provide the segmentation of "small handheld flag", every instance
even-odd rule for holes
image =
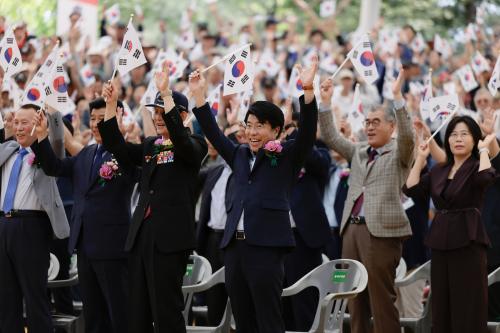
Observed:
[[[0,64],[3,69],[6,76],[12,76],[16,74],[21,71],[22,67],[22,61],[21,54],[14,35],[12,28],[9,28],[6,32],[3,39],[0,43]]]
[[[224,83],[224,96],[237,93],[241,91],[252,89],[253,79],[253,65],[250,53],[250,45],[246,45],[245,47],[241,48],[230,54],[225,66]]]
[[[359,75],[369,84],[373,84],[379,77],[374,58],[370,41],[367,34],[365,35],[360,43],[354,48],[349,52],[348,57],[350,59]]]
[[[463,87],[466,92],[469,92],[479,86],[476,80],[475,80],[473,72],[471,66],[467,64],[456,71],[456,75],[458,76]]]
[[[131,15],[123,41],[121,48],[118,53],[113,74],[111,78],[112,80],[115,76],[117,69],[119,72],[122,77],[135,68],[140,66],[147,62],[139,38],[138,34],[133,25],[132,22],[133,15]]]

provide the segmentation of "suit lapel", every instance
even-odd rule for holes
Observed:
[[[5,163],[11,156],[19,147],[18,143],[14,141],[10,141],[10,142],[4,144],[2,147],[0,154],[0,166],[3,166]]]
[[[86,192],[90,191],[90,190],[93,186],[97,178],[97,175],[92,175],[90,174],[92,170],[92,166],[97,148],[97,144],[87,150],[87,154],[84,164],[85,162],[84,169],[84,179],[88,181],[87,189]]]
[[[258,152],[254,164],[252,169],[251,167],[250,174],[254,174],[253,173],[256,169],[261,163],[265,156],[265,152],[263,148],[260,148]],[[250,168],[250,163],[248,163],[249,165]],[[250,153],[251,155],[251,152]]]
[[[392,151],[394,145],[394,141],[392,141],[386,145],[379,150],[379,154],[375,159],[375,160],[370,162],[366,167],[367,168],[366,173],[366,178],[369,175],[374,165],[379,158],[384,155],[387,154]],[[368,162],[368,153],[366,150],[366,162]]]

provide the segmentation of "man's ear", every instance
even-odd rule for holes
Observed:
[[[181,113],[180,111],[180,115],[183,121],[184,121],[186,120],[188,116],[188,112],[186,112],[182,111]]]

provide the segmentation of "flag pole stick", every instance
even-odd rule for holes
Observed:
[[[359,45],[363,43],[363,40],[360,40],[348,53],[346,57],[346,58],[337,69],[330,78],[333,80],[338,73],[339,73],[342,68],[347,62],[350,58],[350,53],[351,55],[352,50],[356,49]]]
[[[435,137],[444,126],[451,120],[458,110],[458,107],[457,110],[453,111],[442,123],[431,136],[426,140],[426,144],[429,144],[431,140]]]
[[[209,70],[214,67],[223,62],[233,54],[242,50],[247,47],[251,45],[251,43],[249,43],[233,51],[217,61],[213,63],[213,64],[206,68],[201,71],[201,74]]]

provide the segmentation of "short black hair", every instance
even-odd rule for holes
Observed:
[[[270,102],[264,101],[257,101],[250,105],[249,109],[246,114],[245,119],[244,118],[246,124],[249,116],[253,115],[257,118],[259,122],[263,124],[267,122],[269,123],[272,129],[278,128],[280,129],[278,135],[282,132],[284,125],[284,117],[283,113],[279,107],[274,104]]]
[[[412,25],[408,24],[405,24],[403,27],[403,29],[407,29],[411,30],[414,35],[418,34],[417,33],[415,29]]]
[[[315,36],[315,35],[319,35],[323,38],[325,38],[325,34],[324,33],[321,29],[314,29],[310,32],[309,37],[310,38],[311,38]]]
[[[104,99],[105,98],[100,97],[96,99],[95,99],[89,103],[89,114],[91,115],[93,110],[96,109],[106,108],[106,103]],[[123,104],[119,99],[117,102],[117,107],[119,107],[123,108]]]
[[[19,108],[24,109],[35,109],[33,110],[37,111],[41,109],[38,105],[34,104],[27,103],[29,104],[24,104]]]
[[[452,164],[454,160],[453,154],[450,147],[449,140],[451,134],[455,128],[459,123],[464,123],[467,127],[471,134],[473,138],[474,144],[472,151],[472,156],[479,161],[478,142],[481,140],[482,136],[481,128],[479,126],[473,118],[469,116],[459,116],[453,118],[449,123],[446,130],[445,134],[444,145],[447,158],[447,164]]]

